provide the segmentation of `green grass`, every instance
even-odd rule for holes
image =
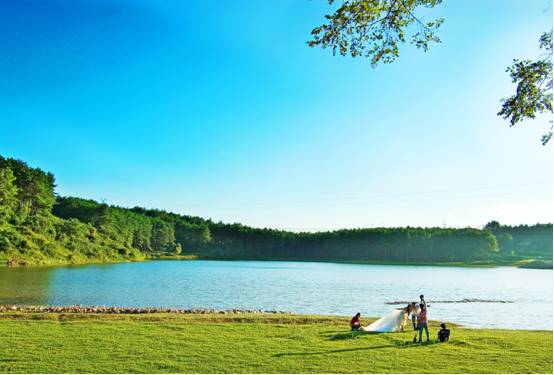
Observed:
[[[350,333],[344,318],[289,315],[256,315],[252,314],[212,315],[157,314],[137,315],[105,315],[6,313],[0,316],[0,373],[225,373],[459,373],[552,373],[552,331],[473,330],[453,327],[451,343],[411,344],[413,332],[374,335]],[[431,325],[432,339],[436,336],[437,326]]]

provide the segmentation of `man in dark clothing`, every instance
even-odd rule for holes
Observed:
[[[441,325],[441,329],[438,333],[438,338],[440,342],[445,342],[449,340],[450,330],[446,328],[446,326],[443,322]]]
[[[423,304],[427,310],[427,307],[429,307],[429,304],[428,306],[424,298],[424,295],[420,295],[420,304]]]

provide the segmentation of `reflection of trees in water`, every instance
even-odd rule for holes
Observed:
[[[31,305],[46,304],[48,296],[48,289],[53,270],[47,267],[43,268],[39,267],[35,268],[8,268],[0,267],[0,305],[16,304],[21,305]]]

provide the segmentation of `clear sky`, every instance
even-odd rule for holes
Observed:
[[[552,28],[551,2],[544,0],[447,0],[424,17],[443,16],[446,20],[439,33],[443,42],[425,53],[407,45],[396,63],[372,69],[368,60],[333,57],[330,51],[306,47],[311,28],[320,24],[330,8],[324,0],[225,1],[135,0],[1,0],[0,9],[0,152],[56,174],[59,194],[90,198],[124,206],[143,206],[255,226],[307,230],[378,226],[481,226],[491,219],[510,224],[552,221],[553,143],[543,148],[539,139],[549,126],[547,117],[511,129],[497,114],[500,100],[514,91],[505,70],[514,58],[536,58],[540,33]]]

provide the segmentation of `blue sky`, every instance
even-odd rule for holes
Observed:
[[[334,57],[329,51],[306,47],[311,28],[320,24],[330,9],[324,0],[237,1],[55,0],[2,0],[0,4],[0,154],[21,159],[56,174],[59,194],[106,200],[110,204],[151,207],[256,226],[303,230],[377,226],[481,226],[492,219],[511,224],[552,221],[552,144],[543,148],[539,137],[549,128],[546,116],[511,129],[497,115],[500,99],[514,90],[504,70],[514,58],[536,58],[539,35],[552,27],[550,1],[448,0],[424,16],[446,18],[439,34],[443,42],[424,53],[406,44],[397,63],[372,69],[368,60]]]

